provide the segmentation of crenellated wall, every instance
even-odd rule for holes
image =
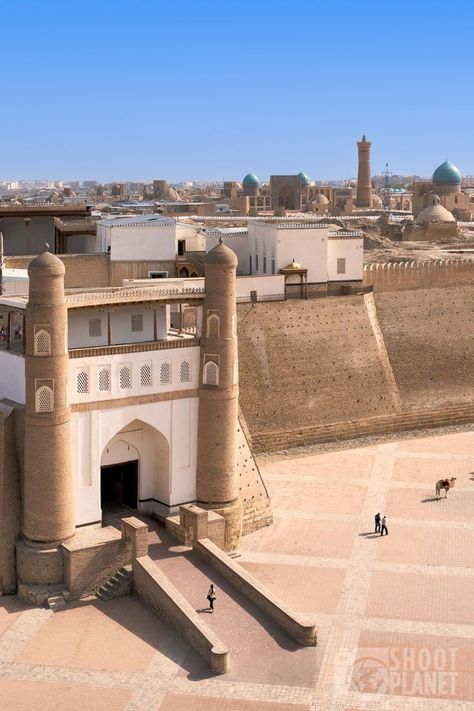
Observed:
[[[426,261],[405,261],[390,263],[373,263],[364,265],[363,287],[373,286],[375,292],[380,292],[451,286],[474,283],[474,259],[460,258],[442,260],[438,259]]]

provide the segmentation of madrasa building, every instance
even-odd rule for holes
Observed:
[[[270,502],[239,419],[236,291],[236,255],[221,242],[205,257],[205,287],[190,286],[178,281],[104,289],[64,290],[64,263],[47,249],[29,264],[29,296],[0,296],[0,593],[17,592],[23,600],[38,604],[45,602],[51,585],[61,586],[71,571],[71,556],[86,555],[81,549],[84,531],[89,534],[87,551],[99,543],[103,518],[107,512],[136,509],[150,515],[171,516],[183,505],[195,505],[213,514],[222,524],[222,548],[236,548],[241,535],[271,522]]]

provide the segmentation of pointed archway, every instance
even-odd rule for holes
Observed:
[[[154,501],[168,505],[170,496],[170,448],[167,438],[153,426],[143,421],[136,419],[125,426],[111,438],[103,450],[100,463],[101,471],[101,508],[110,511],[118,511],[122,508],[141,508],[146,501]]]

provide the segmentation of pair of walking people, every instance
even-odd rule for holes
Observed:
[[[385,531],[386,536],[387,534],[388,536],[388,530],[386,522],[386,517],[385,515],[381,518],[380,512],[375,515],[375,533],[380,533],[381,536],[383,536]]]

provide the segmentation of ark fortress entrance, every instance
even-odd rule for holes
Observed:
[[[167,440],[158,430],[140,420],[134,420],[115,435],[108,443],[102,453],[101,460],[101,511],[111,512],[123,507],[140,508],[141,492],[146,479],[151,479],[156,499],[164,501],[168,499],[170,490],[169,469],[169,448]]]

